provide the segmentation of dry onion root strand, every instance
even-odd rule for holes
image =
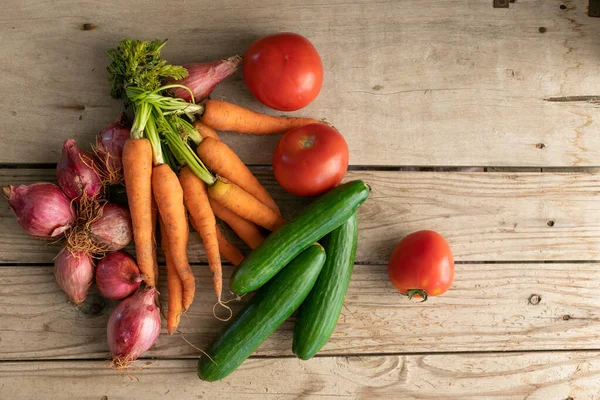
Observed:
[[[124,179],[122,168],[116,168],[110,159],[116,158],[114,155],[101,149],[98,142],[98,138],[97,137],[95,146],[92,146],[92,150],[94,154],[99,161],[96,165],[91,166],[99,176],[104,185],[116,185],[122,183]]]
[[[93,243],[90,237],[90,225],[102,216],[102,210],[106,202],[98,199],[89,197],[84,189],[79,206],[79,212],[74,227],[65,234],[68,249],[73,252],[78,251],[84,252],[90,254],[97,254],[102,255],[109,250],[109,245],[100,246]]]

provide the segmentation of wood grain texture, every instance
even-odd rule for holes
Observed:
[[[565,264],[461,264],[456,266],[455,283],[450,291],[423,304],[409,301],[389,284],[386,265],[356,265],[338,325],[332,337],[320,354],[337,355],[426,352],[431,353],[463,351],[504,351],[597,349],[600,332],[600,295],[597,289],[600,284],[600,263]],[[51,267],[30,267],[0,267],[0,313],[2,317],[0,349],[0,360],[69,359],[105,359],[108,354],[106,342],[106,323],[114,304],[105,300],[93,289],[82,308],[78,309],[66,303],[66,297],[54,282]],[[187,317],[183,318],[180,327],[186,338],[200,348],[206,348],[225,325],[212,316],[214,300],[209,269],[204,265],[195,265],[197,291],[195,301]],[[196,357],[200,354],[177,335],[169,336],[164,328],[155,346],[147,353],[148,357],[171,358]],[[291,355],[293,321],[292,317],[258,349],[257,355],[278,356]],[[224,299],[230,298],[228,282],[233,267],[224,268]],[[167,300],[166,283],[162,272],[160,288],[164,305]],[[249,297],[230,303],[235,313]]]
[[[446,172],[368,171],[350,171],[345,180],[364,179],[372,188],[372,194],[359,211],[359,239],[356,259],[358,263],[386,263],[394,247],[403,236],[416,230],[431,229],[442,233],[451,245],[456,261],[505,261],[600,260],[600,182],[598,175],[583,173],[468,173]],[[48,244],[28,237],[18,226],[12,212],[6,203],[0,209],[0,263],[50,263],[58,251],[58,245]],[[295,198],[281,190],[270,171],[254,169],[259,178],[276,200],[285,216],[291,216],[306,204],[309,200]],[[41,180],[52,180],[54,172],[50,170],[4,169],[0,171],[0,185],[31,182]],[[206,262],[204,250],[197,234],[193,233],[190,239],[189,255],[192,262]],[[235,237],[234,244],[247,248]]]
[[[207,383],[196,378],[196,360],[161,360],[139,362],[142,369],[131,371],[137,380],[109,369],[102,362],[85,361],[30,363],[32,362],[0,363],[0,397],[11,398],[18,392],[20,399],[38,400],[49,396],[53,399],[112,400],[161,399],[165,398],[186,399],[392,399],[533,400],[598,399],[600,391],[600,352],[566,352],[559,353],[439,355],[413,356],[363,356],[320,358],[304,361],[293,359],[252,359],[245,362],[237,371],[221,382]]]
[[[225,2],[174,0],[167,7],[159,0],[105,1],[100,8],[92,1],[4,0],[0,20],[0,71],[4,80],[0,109],[2,118],[0,163],[56,162],[64,138],[75,137],[83,145],[117,116],[122,104],[109,96],[105,51],[126,36],[144,39],[169,38],[165,58],[175,63],[202,61],[242,53],[256,37],[280,31],[293,31],[306,35],[320,51],[326,76],[319,98],[299,114],[328,119],[348,138],[352,164],[365,165],[595,166],[600,165],[600,104],[590,101],[600,82],[600,26],[595,19],[587,17],[583,2],[570,2],[566,10],[558,8],[562,1],[518,1],[506,9],[494,9],[489,1],[473,0],[454,2],[400,0],[389,2],[326,0],[297,1],[267,0],[258,5],[239,0]],[[277,137],[260,138],[236,135],[222,135],[247,163],[268,164]],[[224,99],[262,111],[267,110],[250,97],[239,74],[214,91],[214,98]]]

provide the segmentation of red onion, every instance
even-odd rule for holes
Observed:
[[[125,117],[125,113],[121,113],[115,122],[112,123],[108,126],[98,135],[97,140],[96,153],[103,167],[103,171],[108,177],[117,176],[122,176],[122,153],[125,142],[130,136],[130,129]]]
[[[108,203],[102,207],[98,218],[89,224],[89,238],[94,245],[106,251],[115,251],[123,249],[132,241],[133,237],[132,224],[130,214],[127,208],[114,204]]]
[[[129,363],[135,360],[153,345],[160,333],[161,325],[160,312],[155,302],[156,290],[152,288],[147,290],[138,290],[135,294],[121,302],[113,311],[108,321],[107,332],[108,345],[113,361],[113,365],[117,368],[127,367]]]
[[[37,238],[47,239],[56,238],[60,236],[74,224],[76,216],[76,212],[74,207],[59,187],[51,183],[35,183],[30,185],[10,186],[3,187],[2,191],[14,213],[20,226],[29,234]]]
[[[103,194],[103,184],[96,170],[95,162],[92,154],[82,150],[76,145],[74,139],[67,139],[64,144],[61,156],[57,165],[57,178],[59,186],[70,199],[79,201],[84,192],[90,198],[94,198]]]
[[[181,84],[188,87],[194,95],[194,100],[198,102],[208,97],[217,84],[228,77],[234,74],[237,70],[242,58],[236,55],[224,60],[200,63],[182,65],[187,69],[189,75],[185,78],[171,83]],[[172,90],[174,97],[178,97],[191,102],[190,92],[182,88],[173,88]]]
[[[96,283],[100,292],[107,298],[113,300],[120,300],[129,296],[138,289],[143,278],[143,276],[135,262],[128,254],[119,251],[108,254],[99,261],[96,268]]]
[[[94,266],[91,257],[87,254],[83,252],[72,251],[64,247],[53,262],[55,266],[54,271],[55,279],[60,287],[66,292],[72,302],[76,304],[80,304],[85,300],[88,290],[91,285],[94,275]]]

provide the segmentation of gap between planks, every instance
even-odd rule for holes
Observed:
[[[399,166],[369,165],[348,165],[348,171],[393,171],[436,172],[537,172],[546,172],[550,173],[561,172],[588,172],[593,173],[600,172],[600,166],[596,167],[592,166],[580,167],[540,167],[498,166],[446,166],[408,165]],[[50,163],[5,163],[0,165],[0,170],[3,169],[13,170],[18,169],[30,169],[51,170],[56,168],[56,164]],[[250,168],[258,170],[272,170],[271,164],[245,164]]]
[[[538,350],[534,349],[530,350],[482,351],[477,350],[471,351],[450,351],[406,352],[385,352],[363,353],[338,353],[316,354],[310,359],[325,359],[355,357],[415,357],[438,356],[458,356],[462,355],[469,356],[483,356],[504,355],[527,354],[577,353],[587,353],[591,354],[600,352],[600,348]],[[106,361],[108,358],[99,358],[89,357],[87,358],[72,358],[66,359],[62,358],[22,359],[0,359],[0,363],[4,364],[17,363],[44,363],[67,362],[97,362]],[[311,362],[309,360],[301,360],[292,354],[282,355],[259,355],[250,355],[247,360],[294,360]],[[136,361],[187,361],[196,359],[196,357],[158,357],[139,357]]]
[[[478,264],[482,265],[489,264],[513,264],[517,263],[522,264],[596,264],[600,263],[600,260],[555,260],[539,261],[533,260],[511,261],[496,261],[492,260],[488,261],[466,261],[462,260],[456,261],[455,259],[454,264],[457,265],[463,265]],[[29,266],[34,267],[53,267],[54,263],[22,263],[8,262],[6,263],[0,263],[0,267],[25,267]],[[355,261],[354,265],[387,265],[387,261],[375,262]],[[190,262],[189,266],[207,266],[207,264],[202,262]],[[231,267],[232,264],[223,260],[221,265]],[[163,262],[158,265],[164,266]]]

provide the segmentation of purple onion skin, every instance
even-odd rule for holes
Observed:
[[[64,143],[62,152],[57,167],[57,180],[60,187],[69,199],[79,201],[84,193],[90,198],[95,198],[103,195],[104,189],[102,181],[96,170],[97,162],[91,153],[81,150],[75,143],[75,139],[67,139]]]
[[[121,302],[114,310],[109,319],[107,327],[107,335],[108,345],[113,362],[119,368],[135,360],[150,348],[159,336],[161,328],[161,321],[159,308],[155,304],[156,289],[148,289],[146,290],[139,290],[134,294]]]
[[[92,282],[94,275],[94,266],[91,258],[88,254],[81,252],[72,252],[64,247],[54,261],[54,271],[55,279],[60,287],[68,295],[70,300],[77,305],[81,304],[85,299]]]
[[[138,289],[143,278],[143,276],[133,258],[126,253],[118,251],[113,253],[108,254],[99,261],[96,267],[96,283],[101,294],[105,297],[112,300],[121,300],[128,297]]]
[[[97,151],[100,162],[102,163],[106,171],[111,171],[116,172],[122,170],[122,154],[125,141],[130,138],[130,131],[129,124],[126,122],[124,113],[121,113],[116,121],[107,126],[97,137]]]
[[[106,248],[107,251],[117,251],[122,249],[128,245],[133,239],[133,229],[130,214],[127,208],[115,204],[107,203],[102,209],[102,216],[90,224],[90,238],[95,245],[102,248]]]
[[[10,186],[4,187],[2,191],[15,215],[20,226],[31,236],[42,239],[54,239],[59,238],[74,225],[76,217],[76,210],[69,198],[64,194],[58,186],[51,183],[42,182],[28,185]]]
[[[180,80],[171,82],[188,87],[192,92],[196,103],[208,97],[214,88],[222,81],[233,74],[237,71],[242,59],[238,56],[233,56],[223,60],[182,65],[188,72],[188,76]],[[191,102],[191,96],[189,91],[180,87],[171,89],[174,97],[178,97]]]

